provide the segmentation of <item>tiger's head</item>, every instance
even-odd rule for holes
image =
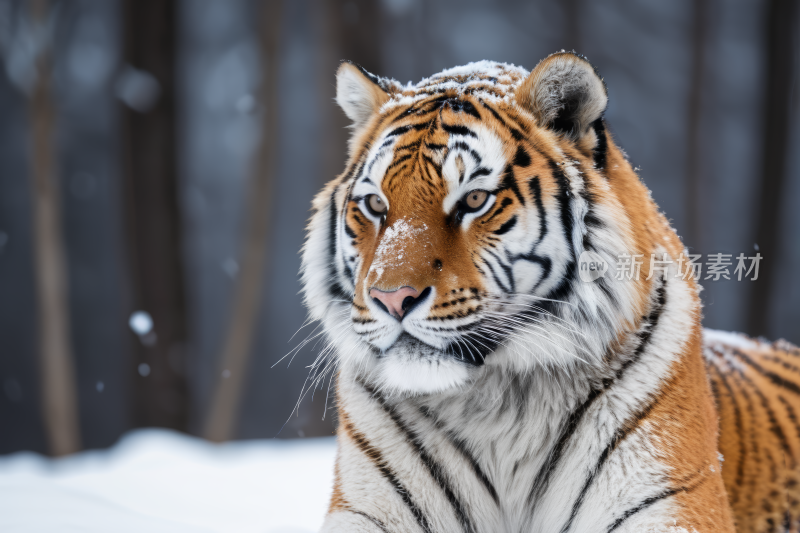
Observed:
[[[648,304],[650,283],[646,263],[638,280],[619,281],[609,272],[594,280],[581,278],[579,259],[589,257],[597,264],[614,265],[620,254],[650,253],[662,246],[675,255],[682,247],[653,204],[648,193],[604,127],[603,114],[607,104],[606,86],[589,62],[575,54],[561,52],[547,57],[530,73],[518,67],[486,61],[455,68],[407,86],[375,76],[350,63],[342,63],[337,75],[337,101],[354,125],[347,168],[316,197],[303,254],[304,299],[312,318],[322,322],[339,368],[365,377],[389,393],[416,394],[443,391],[468,383],[491,365],[513,373],[544,367],[566,369],[602,361],[611,344],[632,327]]]

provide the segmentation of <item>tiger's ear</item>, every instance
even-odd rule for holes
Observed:
[[[337,90],[336,101],[353,124],[355,130],[361,129],[389,98],[389,94],[382,88],[379,78],[359,66],[349,62],[342,62],[337,72]]]
[[[518,103],[533,114],[539,125],[567,135],[572,140],[580,140],[590,131],[592,123],[601,117],[606,108],[608,99],[605,84],[593,67],[585,58],[569,52],[561,52],[553,54],[541,61],[516,91],[516,98]]]

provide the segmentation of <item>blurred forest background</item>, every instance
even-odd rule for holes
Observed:
[[[291,366],[274,364],[300,341],[313,326],[289,340],[306,319],[298,292],[299,251],[313,193],[344,168],[346,117],[333,103],[338,60],[352,59],[374,73],[412,82],[448,67],[488,58],[532,68],[551,51],[573,49],[589,57],[606,80],[610,96],[606,123],[681,236],[695,253],[762,254],[759,281],[704,281],[705,325],[800,342],[800,104],[797,0],[606,0],[285,0],[0,0],[0,385],[0,454],[23,449],[55,454],[109,446],[131,428],[159,425],[217,440],[328,435],[333,431],[332,412],[325,416],[325,390],[319,391],[290,418],[314,354],[313,344],[301,349]]]

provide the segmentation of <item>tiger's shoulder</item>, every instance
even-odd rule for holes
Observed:
[[[753,339],[742,334],[705,329],[704,334],[704,354],[710,382],[718,409],[720,422],[719,449],[723,457],[722,475],[739,531],[800,531],[800,348],[784,340],[772,342],[762,339]]]

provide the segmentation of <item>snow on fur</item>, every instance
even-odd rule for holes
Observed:
[[[403,86],[394,80],[386,80],[387,86],[392,88],[396,91],[381,109],[381,113],[398,106],[405,106],[410,105],[429,96],[433,92],[450,89],[462,92],[466,90],[474,91],[475,95],[483,98],[490,102],[504,101],[509,102],[513,99],[514,91],[528,75],[528,71],[520,67],[510,64],[484,60],[448,69],[422,80],[416,84]]]

